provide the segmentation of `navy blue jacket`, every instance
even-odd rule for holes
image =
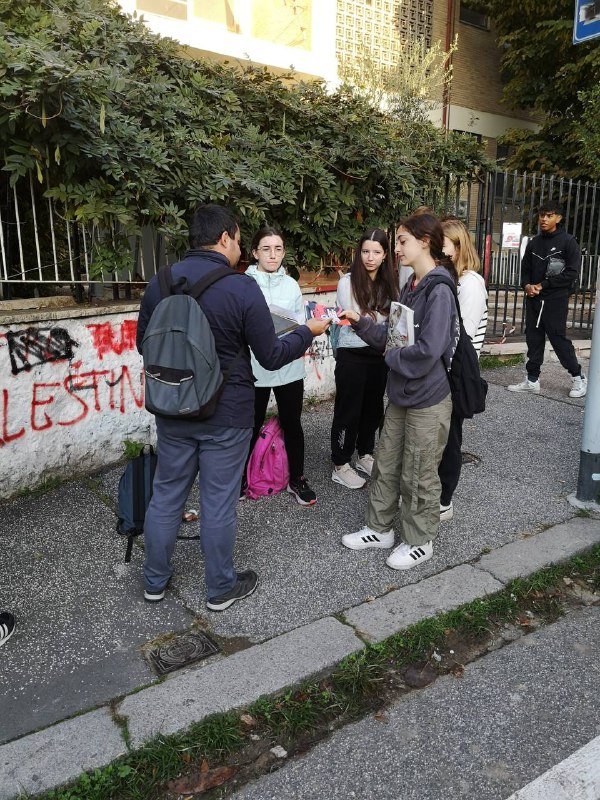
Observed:
[[[302,325],[282,338],[277,338],[268,307],[262,292],[255,280],[232,269],[232,273],[211,285],[201,296],[199,302],[212,330],[223,372],[243,347],[243,352],[224,389],[215,412],[205,423],[212,425],[239,428],[249,428],[254,426],[254,378],[252,374],[249,347],[261,365],[268,370],[276,370],[301,356],[312,342],[312,335],[307,326]],[[187,253],[183,260],[173,265],[172,272],[174,281],[183,276],[191,286],[209,272],[228,263],[226,257],[214,251],[191,250]],[[136,344],[140,352],[144,334],[153,311],[161,299],[157,276],[150,280],[141,302],[138,320]]]

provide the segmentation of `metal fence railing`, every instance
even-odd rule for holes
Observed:
[[[447,178],[443,196],[432,195],[431,202],[438,213],[453,214],[463,220],[471,232],[480,257],[490,299],[488,336],[506,335],[507,330],[520,335],[524,330],[524,300],[520,285],[520,262],[526,239],[537,233],[537,212],[542,203],[551,199],[559,201],[565,210],[564,223],[567,230],[576,236],[582,249],[582,257],[578,287],[570,299],[569,327],[585,335],[591,334],[600,260],[600,184],[538,174],[503,171],[491,171],[466,180],[459,178]]]
[[[439,214],[452,214],[463,220],[471,232],[479,254],[490,297],[489,336],[504,335],[509,328],[518,334],[523,332],[523,296],[520,290],[520,256],[525,238],[537,233],[537,210],[544,200],[558,199],[565,209],[565,226],[578,240],[583,251],[579,287],[571,299],[570,327],[585,334],[591,331],[600,258],[600,185],[593,183],[531,173],[491,171],[470,177],[447,175],[441,188],[433,190],[427,201]],[[144,284],[164,264],[176,260],[176,254],[167,252],[163,238],[150,226],[125,240],[116,222],[107,230],[96,225],[85,225],[68,218],[60,203],[45,196],[44,188],[30,175],[10,186],[6,175],[0,174],[0,298],[9,299],[15,286],[28,284],[32,292],[42,285],[69,285],[80,299],[85,285],[103,292],[106,286],[112,288],[113,297],[131,297],[132,286]],[[115,261],[109,257],[118,246],[123,250],[118,269],[106,268]]]

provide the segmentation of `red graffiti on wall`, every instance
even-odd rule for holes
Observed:
[[[136,408],[141,409],[144,404],[144,372],[140,370],[139,377],[133,378],[128,367],[124,364],[115,369],[82,371],[80,362],[62,381],[34,382],[31,390],[29,416],[29,432],[40,432],[56,427],[70,427],[84,420],[92,412],[100,414],[110,412],[126,413],[128,402],[131,398]],[[28,432],[27,427],[15,425],[16,407],[12,402],[9,389],[3,389],[0,394],[0,447],[25,436]]]
[[[109,322],[87,325],[92,337],[92,343],[97,353],[99,359],[102,360],[104,355],[111,354],[121,355],[123,352],[135,349],[136,342],[137,320],[125,320],[120,325],[120,330],[117,332],[116,328]]]

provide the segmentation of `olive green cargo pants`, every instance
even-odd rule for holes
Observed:
[[[443,401],[431,407],[419,409],[401,407],[389,403],[386,411],[384,424],[377,450],[370,485],[366,523],[372,530],[381,533],[391,530],[398,510],[398,500],[402,498],[400,510],[401,528],[401,540],[410,545],[421,545],[435,538],[438,534],[440,511],[440,484],[438,468],[448,437],[452,405],[449,394]]]

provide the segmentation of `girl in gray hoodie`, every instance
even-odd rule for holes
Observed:
[[[393,523],[400,497],[401,542],[385,561],[390,568],[405,570],[429,560],[433,553],[433,541],[438,533],[440,485],[438,467],[448,436],[452,406],[447,372],[460,332],[455,302],[451,286],[457,280],[454,267],[443,251],[443,230],[436,215],[425,213],[412,215],[399,224],[396,235],[396,251],[401,265],[413,267],[414,277],[402,290],[400,302],[412,309],[414,316],[414,344],[387,349],[385,360],[390,369],[387,386],[389,402],[373,468],[365,526],[360,531],[344,535],[341,542],[352,550],[394,547]],[[384,352],[387,338],[387,325],[377,325],[370,317],[360,316],[350,308],[344,312],[357,334],[374,348]],[[439,284],[428,291],[428,283],[442,275],[448,285]]]

